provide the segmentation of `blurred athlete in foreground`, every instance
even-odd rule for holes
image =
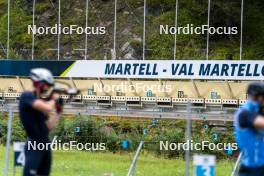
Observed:
[[[242,152],[241,165],[239,172],[239,176],[264,176],[264,121],[264,117],[261,113],[261,107],[264,102],[264,83],[260,82],[250,83],[247,90],[248,97],[248,101],[236,112],[234,121],[235,131],[235,135],[236,141],[241,152]]]
[[[26,132],[28,138],[26,142],[25,149],[25,163],[23,175],[26,176],[47,176],[50,174],[51,166],[51,152],[50,145],[43,150],[35,149],[28,144],[40,144],[40,143],[45,145],[50,142],[48,137],[49,135],[49,131],[58,123],[62,105],[58,93],[52,93],[48,99],[43,99],[42,96],[53,86],[54,82],[51,72],[45,69],[37,68],[39,69],[31,69],[30,77],[33,83],[33,87],[32,91],[27,91],[23,93],[20,98],[19,107],[19,113],[21,122]],[[48,115],[52,112],[52,115]]]

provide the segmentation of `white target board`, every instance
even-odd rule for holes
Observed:
[[[215,156],[211,155],[194,155],[193,159],[194,171],[194,176],[215,176]]]
[[[23,142],[14,142],[13,147],[14,145],[14,166],[24,166],[25,162],[25,155],[24,151],[25,143]]]

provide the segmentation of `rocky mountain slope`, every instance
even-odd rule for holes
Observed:
[[[174,26],[175,18],[175,0],[147,0],[146,37],[146,59],[173,59],[174,35],[168,34],[160,34],[160,25],[165,25]],[[143,14],[143,0],[118,0],[117,15],[117,58],[124,59],[142,59]],[[236,0],[213,0],[212,3],[210,25],[215,27],[220,26],[234,26],[238,28],[239,33],[236,35],[210,35],[210,59],[223,59],[227,57],[235,59],[239,59],[240,31],[240,1]],[[88,35],[88,59],[112,59],[114,23],[114,0],[89,0],[89,8],[88,23],[90,27],[105,27],[107,33],[103,35]],[[16,59],[31,59],[31,49],[32,35],[28,34],[28,25],[32,24],[32,0],[12,0],[11,5],[10,45],[11,51],[11,58]],[[243,57],[246,59],[264,59],[264,13],[262,9],[264,8],[264,1],[260,0],[256,0],[252,2],[246,1],[244,15],[244,53]],[[178,22],[178,26],[185,26],[190,23],[196,26],[207,24],[207,0],[179,0]],[[179,34],[177,37],[177,59],[205,59],[206,51],[206,35],[191,35]],[[86,2],[83,0],[61,0],[61,22],[62,26],[78,25],[84,27],[85,25],[85,10]],[[36,0],[36,15],[35,22],[37,26],[50,27],[54,26],[58,21],[58,0]],[[61,58],[66,59],[84,59],[85,35],[73,34],[75,35],[61,35]],[[35,58],[40,59],[56,59],[57,51],[57,36],[49,34],[47,35],[36,35],[35,40]],[[0,0],[0,58],[4,59],[6,56],[5,51],[7,39],[7,0]]]

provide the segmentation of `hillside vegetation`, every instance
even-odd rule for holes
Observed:
[[[135,152],[140,142],[141,141],[145,141],[143,149],[147,152],[163,158],[184,158],[184,150],[168,149],[169,143],[184,143],[185,141],[185,121],[179,120],[161,120],[137,119],[110,117],[112,118],[95,117],[79,115],[73,116],[72,115],[61,118],[60,122],[56,128],[51,132],[50,139],[52,139],[56,135],[60,141],[65,142],[76,141],[80,143],[105,143],[106,150],[114,153],[128,151]],[[232,123],[227,123],[219,124],[220,126],[215,125],[206,120],[206,118],[201,116],[202,121],[196,121],[192,122],[192,139],[193,143],[199,143],[206,141],[216,144],[222,143],[223,144],[234,143]],[[226,146],[219,150],[215,149],[210,150],[209,146],[205,146],[203,150],[193,150],[193,153],[208,154],[216,155],[218,159],[235,158],[238,152],[237,149],[233,147],[233,151],[228,155]],[[16,114],[13,121],[11,141],[25,141],[26,135]],[[7,133],[7,114],[0,114],[0,145],[5,144]],[[126,150],[122,146],[122,144],[125,140],[129,141],[129,146]],[[95,146],[94,151],[100,152],[99,146]],[[162,141],[162,151],[160,148],[160,141]],[[78,127],[79,132],[75,132]]]
[[[118,0],[117,15],[117,57],[124,59],[142,59],[143,12],[143,0]],[[175,0],[147,0],[146,49],[146,59],[173,59],[174,35],[160,35],[159,30],[160,25],[167,25],[174,26],[175,16]],[[210,35],[210,59],[224,59],[228,55],[232,55],[234,59],[239,59],[240,31],[240,14],[241,0],[212,0],[211,15],[210,25],[215,27],[220,26],[234,26],[239,28],[239,34],[235,35]],[[89,7],[89,18],[88,22],[89,26],[106,26],[106,35],[88,35],[88,55],[89,59],[111,59],[111,48],[113,48],[114,10],[114,0],[90,0]],[[31,59],[31,46],[32,36],[28,34],[28,25],[32,24],[32,0],[13,0],[11,3],[11,28],[10,38],[11,58],[16,59]],[[243,55],[244,59],[264,59],[264,15],[263,11],[264,5],[264,0],[245,1],[244,18],[244,53]],[[207,0],[179,0],[179,5],[178,26],[185,26],[192,23],[196,26],[207,24]],[[187,35],[181,34],[177,36],[177,59],[205,59],[206,51],[206,35]],[[85,0],[61,0],[61,24],[64,26],[74,25],[85,26]],[[84,59],[85,35],[76,35],[61,35],[61,58],[68,59]],[[36,26],[54,26],[58,20],[58,4],[57,0],[36,0]],[[56,59],[57,35],[42,35],[35,38],[35,58],[40,59]],[[0,0],[0,58],[3,59],[6,57],[5,51],[7,39],[7,0]]]

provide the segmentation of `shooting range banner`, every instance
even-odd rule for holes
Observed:
[[[177,79],[182,80],[186,79],[188,80],[192,79],[207,80],[264,80],[264,61],[260,60],[249,61],[251,60],[244,61],[208,60],[144,60],[146,61],[138,60],[89,60],[67,61],[12,61],[2,60],[0,63],[0,75],[5,76],[29,76],[30,69],[42,67],[48,69],[56,76],[64,77],[87,78],[117,78],[156,79]]]
[[[99,61],[77,61],[71,65],[71,67],[61,76],[72,77],[88,77],[99,78],[97,77],[106,78],[133,78],[156,79],[197,79],[204,80],[202,79],[211,80],[263,80],[264,76],[264,61],[228,61],[224,60],[220,61],[216,60],[205,61],[199,60],[181,60],[177,61],[159,60],[137,61],[139,60],[124,60],[112,61],[103,60]]]
[[[40,61],[36,61],[18,60],[0,60],[0,75],[3,76],[29,76],[30,70],[33,68],[46,68],[50,70],[55,76],[59,76],[60,75],[69,67],[75,62],[73,61],[46,61],[44,60]]]

